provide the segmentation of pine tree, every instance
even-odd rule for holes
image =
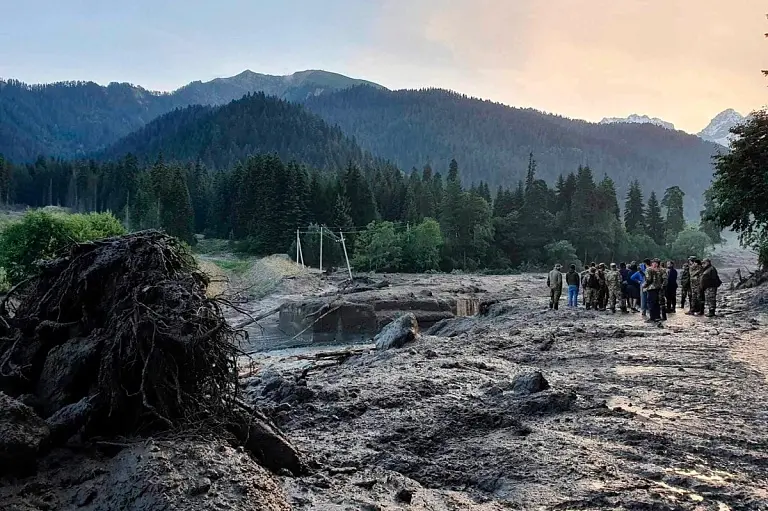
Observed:
[[[651,192],[645,212],[645,224],[646,234],[658,244],[663,246],[665,239],[665,233],[664,220],[661,213],[661,208],[655,192]]]
[[[624,220],[625,228],[628,233],[639,233],[645,231],[645,219],[643,203],[643,194],[638,180],[634,180],[631,184],[626,199],[624,211]]]
[[[343,176],[342,185],[345,195],[348,199],[351,207],[351,215],[355,223],[362,225],[366,225],[377,219],[376,205],[371,191],[367,181],[357,165],[350,162]]]
[[[619,207],[616,189],[614,181],[607,175],[605,175],[598,188],[601,196],[601,207],[608,210],[618,221],[621,217],[621,212]]]
[[[666,217],[665,224],[666,238],[671,241],[681,232],[685,229],[684,204],[684,193],[677,185],[666,189],[661,205],[666,209]]]

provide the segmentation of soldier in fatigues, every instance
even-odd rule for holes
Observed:
[[[703,291],[705,304],[708,310],[707,317],[715,317],[717,294],[717,289],[722,283],[716,269],[712,265],[710,259],[705,259],[703,262],[701,277],[701,287]]]
[[[688,298],[690,303],[691,292],[690,273],[690,264],[695,258],[691,256],[688,260],[683,266],[680,282],[681,286],[681,300],[680,304],[683,309],[685,308],[686,298]]]
[[[703,310],[703,297],[701,294],[701,287],[700,283],[701,279],[701,268],[699,259],[694,259],[689,266],[691,298],[691,302],[690,309],[687,315],[699,315]]]
[[[599,281],[599,287],[597,300],[598,304],[598,309],[605,312],[608,299],[608,288],[606,278],[606,268],[604,263],[600,263],[598,266],[597,274]]]
[[[595,267],[591,267],[587,279],[587,283],[585,287],[585,300],[587,310],[594,308],[597,309],[597,301],[600,284],[597,274],[597,270]]]
[[[654,258],[650,267],[646,268],[646,278],[643,287],[648,294],[649,321],[657,322],[661,320],[661,312],[659,299],[663,286],[664,277],[662,271],[659,267],[660,261]]]
[[[667,294],[667,289],[669,284],[668,273],[667,269],[660,265],[659,266],[659,270],[662,275],[662,288],[659,294],[659,298],[658,299],[660,307],[661,320],[666,322],[667,318],[667,302],[666,298]]]
[[[612,313],[616,313],[616,304],[622,294],[622,282],[620,274],[615,263],[611,263],[609,271],[605,273],[606,283],[608,290],[608,304]]]

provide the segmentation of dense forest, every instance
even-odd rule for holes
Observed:
[[[211,168],[228,168],[250,155],[274,152],[284,159],[293,159],[318,168],[343,168],[349,161],[368,163],[372,160],[351,140],[344,136],[339,128],[330,126],[321,119],[300,106],[259,92],[219,107],[193,106],[173,111],[158,118],[139,130],[122,139],[102,153],[101,157],[114,158],[131,153],[143,161],[154,161],[162,154],[166,160],[189,161],[200,160]]]
[[[315,170],[272,154],[251,156],[228,169],[209,170],[202,162],[182,164],[159,159],[145,166],[132,154],[113,162],[42,160],[18,166],[0,158],[0,196],[3,202],[34,206],[59,205],[78,211],[113,211],[129,229],[161,227],[193,244],[196,233],[233,240],[235,249],[254,254],[282,253],[295,251],[296,230],[301,229],[308,262],[312,263],[319,237],[314,234],[321,224],[334,234],[346,233],[349,249],[360,269],[425,270],[429,269],[532,268],[558,261],[564,263],[593,260],[636,259],[656,254],[677,258],[704,251],[714,241],[700,231],[685,226],[682,190],[674,185],[666,189],[661,199],[652,191],[646,200],[639,182],[632,183],[622,215],[614,182],[607,175],[598,180],[588,166],[558,177],[554,188],[538,177],[538,164],[530,154],[525,178],[512,187],[499,187],[493,192],[484,181],[465,189],[457,161],[450,162],[445,176],[428,166],[406,175],[397,168],[380,162],[363,168],[351,163],[338,172]],[[325,264],[340,264],[342,255],[337,244],[329,243]]]
[[[453,157],[462,162],[464,186],[483,180],[492,187],[509,186],[524,176],[528,153],[535,153],[541,165],[541,177],[552,185],[559,174],[566,174],[580,165],[590,167],[598,175],[607,174],[616,182],[619,194],[624,195],[633,179],[639,179],[645,189],[661,193],[673,182],[687,191],[686,205],[690,214],[703,207],[703,194],[712,177],[711,157],[719,148],[694,136],[649,125],[612,124],[599,125],[471,98],[443,90],[390,91],[373,84],[322,71],[307,71],[284,77],[263,75],[247,71],[234,77],[192,83],[170,94],[157,94],[132,85],[112,83],[106,88],[90,82],[78,82],[31,86],[14,81],[0,82],[0,154],[17,163],[33,162],[41,155],[59,158],[88,157],[118,143],[108,154],[131,152],[155,156],[161,149],[157,140],[171,139],[174,153],[193,158],[207,151],[203,158],[209,166],[228,166],[249,153],[276,151],[285,158],[305,158],[282,149],[294,142],[288,139],[261,147],[257,139],[265,138],[264,123],[247,108],[240,114],[230,111],[221,135],[216,127],[204,134],[203,127],[189,128],[198,139],[180,140],[177,128],[202,116],[212,123],[217,116],[202,107],[180,113],[172,111],[197,104],[205,106],[224,104],[256,91],[302,103],[332,126],[338,125],[342,132],[371,154],[389,160],[404,170],[429,163],[436,168],[445,168]],[[307,163],[322,165],[318,160],[334,158],[315,154]],[[137,131],[163,114],[169,115],[144,131]],[[342,153],[346,150],[312,148],[311,152]],[[279,136],[307,136],[296,131]],[[239,106],[253,106],[246,101]]]
[[[465,185],[483,180],[493,186],[511,184],[524,176],[528,153],[535,153],[541,165],[541,177],[550,183],[580,165],[590,167],[598,175],[607,174],[616,182],[621,194],[625,194],[633,180],[639,179],[647,190],[661,193],[671,184],[677,184],[687,191],[686,204],[691,212],[698,211],[703,204],[703,194],[712,179],[711,157],[719,148],[694,136],[648,124],[595,124],[547,114],[531,109],[519,109],[438,89],[403,91],[392,91],[359,86],[342,91],[309,99],[305,106],[333,124],[338,124],[347,135],[354,137],[363,148],[406,169],[429,162],[436,167],[445,167],[454,156],[463,163]]]
[[[101,150],[167,112],[192,105],[218,105],[242,98],[245,94],[259,92],[294,101],[360,84],[377,85],[324,71],[306,71],[287,76],[270,76],[247,71],[233,77],[216,79],[209,82],[193,82],[171,93],[157,93],[126,83],[112,83],[105,87],[92,82],[63,82],[44,85],[30,85],[14,80],[0,80],[0,154],[14,161],[31,162],[41,155],[69,158],[89,155]]]

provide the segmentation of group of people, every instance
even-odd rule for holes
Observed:
[[[624,313],[639,312],[651,322],[666,321],[668,313],[676,313],[678,290],[680,288],[680,305],[684,310],[687,298],[689,305],[688,315],[715,317],[718,287],[722,284],[717,271],[710,259],[700,259],[691,255],[679,274],[672,260],[663,265],[660,259],[647,259],[640,263],[611,263],[608,268],[604,263],[597,264],[593,262],[580,274],[573,263],[565,276],[561,271],[562,267],[558,263],[548,276],[547,285],[550,290],[550,308],[557,311],[564,286],[567,286],[567,306],[577,308],[580,291],[583,297],[583,306],[587,309],[616,312],[617,306]]]

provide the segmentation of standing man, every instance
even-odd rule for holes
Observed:
[[[702,310],[703,312],[703,305],[701,302],[701,273],[702,269],[698,258],[694,258],[691,262],[689,267],[690,283],[691,294],[690,301],[690,309],[687,315],[699,315]]]
[[[648,307],[647,302],[647,291],[644,285],[641,289],[641,306],[642,316],[645,317],[647,316]],[[646,276],[648,268],[651,266],[651,259],[645,259],[640,265],[640,270],[644,277]]]
[[[587,311],[593,308],[597,309],[597,297],[600,287],[600,282],[597,274],[597,270],[594,266],[590,268],[587,278],[587,284],[585,288],[585,298]]]
[[[561,296],[563,284],[563,279],[561,271],[561,264],[556,264],[553,270],[548,273],[547,284],[550,290],[550,299],[551,297],[549,308],[551,309],[558,310],[559,302]]]
[[[722,282],[715,267],[711,265],[711,260],[707,258],[703,262],[701,277],[701,287],[703,291],[705,304],[708,310],[707,317],[715,317],[717,290],[720,285],[722,285]]]
[[[690,256],[685,264],[684,264],[680,280],[681,286],[681,308],[685,309],[686,298],[688,298],[690,307],[691,292],[690,275],[690,266],[695,258],[694,256]]]
[[[647,265],[645,282],[643,287],[647,294],[647,305],[649,321],[658,322],[661,320],[661,313],[659,299],[659,294],[663,287],[663,275],[659,266],[661,261],[654,259],[649,267]]]
[[[568,287],[568,307],[577,307],[579,289],[582,278],[576,271],[576,266],[572,263],[566,275],[566,283]]]
[[[621,262],[619,266],[619,273],[621,281],[621,311],[626,314],[628,311],[629,291],[628,286],[631,273],[627,266],[625,262]]]
[[[667,312],[672,313],[676,313],[676,308],[678,280],[678,273],[674,266],[674,261],[668,261],[667,266],[667,277],[668,281],[666,289],[666,300]]]
[[[616,304],[621,294],[621,276],[615,263],[610,263],[610,270],[605,274],[606,278],[606,283],[608,290],[608,304],[610,307],[611,312],[615,314],[616,310]]]
[[[606,276],[606,267],[604,263],[599,263],[597,273],[600,285],[598,293],[598,302],[599,310],[603,311],[607,310],[606,309],[608,294],[608,288]]]

